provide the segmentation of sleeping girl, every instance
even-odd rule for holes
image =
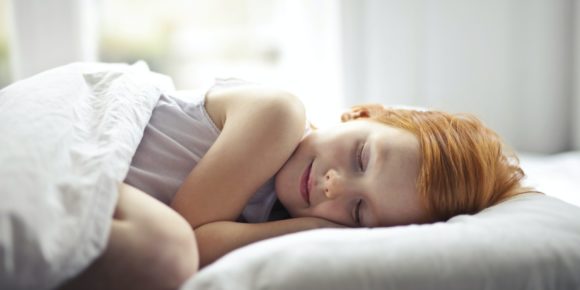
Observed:
[[[474,117],[441,112],[386,108],[381,105],[356,106],[342,116],[342,123],[327,129],[310,129],[301,101],[287,92],[259,85],[229,80],[219,82],[198,99],[184,99],[163,95],[154,110],[124,183],[118,186],[120,193],[106,250],[88,269],[65,285],[62,289],[174,289],[198,271],[230,251],[257,241],[299,231],[329,227],[384,227],[439,222],[459,214],[472,214],[528,190],[519,184],[524,175],[515,156],[507,151],[499,137]]]

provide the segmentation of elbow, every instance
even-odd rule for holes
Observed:
[[[151,243],[151,253],[154,257],[151,261],[156,264],[156,268],[162,269],[159,274],[161,280],[165,281],[165,285],[171,286],[169,288],[177,288],[196,273],[199,268],[199,253],[196,240],[195,233],[187,222],[179,217],[179,220],[170,226],[151,233],[149,234],[154,236],[147,240]]]
[[[194,229],[196,236],[197,244],[199,256],[198,265],[200,270],[204,268],[218,259],[222,256],[229,251],[227,244],[227,240],[222,237],[219,231],[215,231],[216,226],[217,224],[219,228],[219,223],[211,223],[202,225]]]

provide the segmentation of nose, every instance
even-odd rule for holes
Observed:
[[[342,196],[353,190],[349,186],[348,182],[346,182],[346,177],[342,175],[335,170],[331,169],[325,175],[324,188],[324,192],[325,196],[329,199],[334,199]]]

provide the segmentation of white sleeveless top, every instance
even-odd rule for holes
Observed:
[[[164,203],[169,204],[185,179],[216,140],[220,132],[209,116],[204,106],[206,91],[186,97],[162,96],[154,109],[141,141],[133,158],[125,182],[149,194]],[[273,206],[277,199],[274,189],[274,179],[272,178],[262,185],[250,200],[244,209],[241,216],[246,222],[255,223],[267,221]],[[213,88],[239,85],[242,82],[234,80],[217,81]]]

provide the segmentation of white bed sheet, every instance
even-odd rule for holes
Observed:
[[[520,154],[521,165],[526,174],[525,184],[532,186],[540,191],[570,203],[580,206],[580,151],[573,151],[552,155],[542,155],[526,153]]]
[[[77,63],[50,70],[13,84],[0,91],[0,289],[50,289],[78,273],[103,251],[108,237],[112,213],[117,199],[117,184],[125,178],[129,165],[157,99],[164,90],[173,90],[171,79],[151,72],[144,63],[134,65]]]

